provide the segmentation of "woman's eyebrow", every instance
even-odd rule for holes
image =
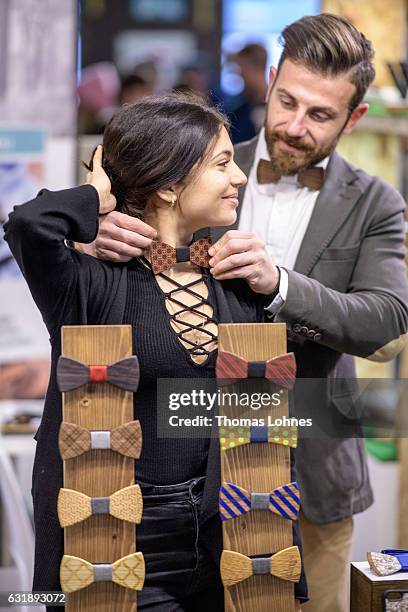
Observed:
[[[226,149],[216,154],[212,159],[214,160],[221,156],[225,156],[232,157],[232,151],[228,149]]]

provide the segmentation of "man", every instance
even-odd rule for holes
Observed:
[[[289,350],[295,351],[299,377],[323,380],[322,396],[310,395],[306,410],[317,400],[327,415],[347,415],[353,411],[353,388],[341,383],[355,376],[353,355],[383,360],[391,359],[402,348],[408,324],[408,291],[404,258],[404,202],[399,194],[383,181],[350,165],[334,151],[340,135],[350,133],[369,107],[361,101],[374,76],[372,44],[347,21],[334,15],[322,14],[303,18],[283,31],[284,48],[278,68],[270,71],[265,128],[257,139],[236,147],[236,161],[249,176],[248,185],[240,197],[238,229],[227,231],[210,250],[212,272],[217,279],[244,277],[255,292],[271,294],[266,305],[271,320],[287,322]],[[301,524],[304,547],[304,561],[309,586],[310,602],[303,607],[308,612],[343,612],[348,609],[347,583],[352,533],[352,515],[366,509],[373,502],[362,439],[333,437],[300,440],[297,456],[298,475],[303,511]],[[155,233],[142,222],[113,212],[101,221],[99,237],[92,248],[99,257],[123,260],[140,255],[141,250],[148,247]]]

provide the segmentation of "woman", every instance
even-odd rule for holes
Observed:
[[[224,116],[200,100],[175,93],[162,97],[153,97],[119,111],[108,124],[103,139],[103,165],[101,147],[95,154],[87,185],[59,192],[42,191],[33,202],[15,208],[6,227],[6,237],[28,283],[50,333],[52,348],[52,371],[44,414],[37,438],[37,448],[33,476],[33,490],[36,530],[36,555],[34,585],[35,590],[59,590],[59,564],[63,551],[62,533],[56,514],[56,499],[62,483],[62,465],[56,440],[61,419],[61,400],[55,382],[55,365],[61,351],[60,329],[63,324],[132,324],[142,378],[135,399],[143,433],[143,452],[136,464],[136,480],[141,486],[144,499],[143,521],[137,528],[138,549],[144,553],[147,569],[145,587],[138,595],[138,610],[223,610],[223,592],[217,562],[221,549],[221,533],[217,510],[219,482],[219,446],[207,439],[157,439],[156,378],[214,378],[218,322],[263,322],[264,306],[271,298],[253,293],[243,280],[216,282],[206,268],[200,268],[186,261],[157,272],[153,249],[125,265],[103,262],[65,247],[64,240],[91,243],[98,232],[98,215],[112,211],[117,202],[122,211],[142,218],[157,231],[157,240],[174,247],[190,245],[194,233],[205,227],[230,225],[235,222],[238,189],[247,179],[233,161],[233,151]],[[299,598],[307,596],[304,581],[297,587]]]

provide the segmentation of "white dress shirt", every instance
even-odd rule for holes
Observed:
[[[248,179],[240,215],[239,230],[253,232],[263,241],[272,260],[280,269],[279,293],[266,309],[272,314],[277,314],[286,299],[288,284],[288,278],[287,269],[293,269],[302,242],[312,214],[319,191],[313,191],[299,185],[297,181],[297,176],[283,176],[277,183],[261,184],[257,183],[257,167],[260,159],[270,160],[263,128],[260,133],[253,164]],[[326,168],[330,157],[327,157],[315,166]]]

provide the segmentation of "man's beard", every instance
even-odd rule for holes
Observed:
[[[295,138],[288,136],[286,132],[279,132],[275,130],[269,130],[265,125],[265,138],[269,155],[276,170],[283,176],[294,175],[303,170],[316,165],[331,153],[336,146],[340,136],[340,133],[335,140],[325,147],[317,147],[304,143],[301,138]],[[287,144],[298,148],[299,153],[293,153],[289,151],[283,150],[278,146],[279,140]]]

